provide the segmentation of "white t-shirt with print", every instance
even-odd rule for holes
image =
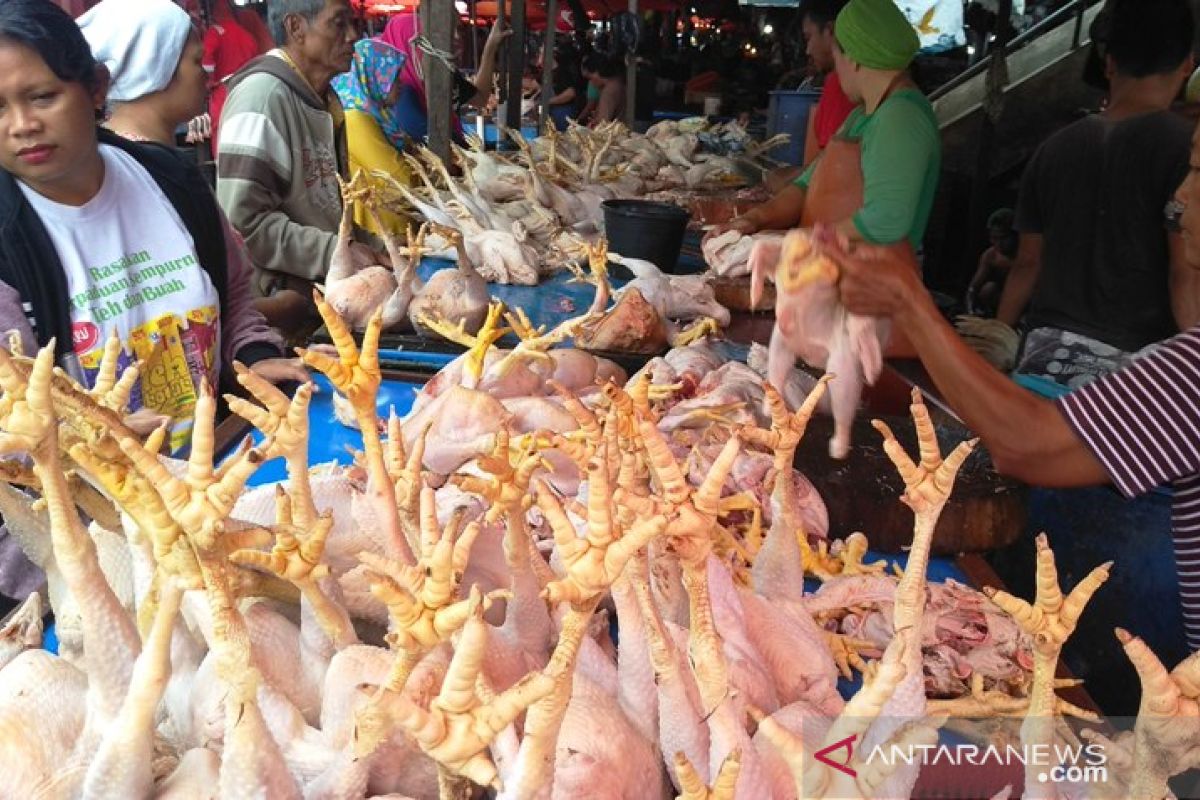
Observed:
[[[175,209],[147,171],[128,154],[110,145],[99,145],[105,171],[102,187],[95,197],[80,207],[53,202],[19,181],[18,185],[46,228],[65,272],[75,352],[89,383],[94,382],[105,343],[114,330],[122,343],[121,368],[141,359],[142,371],[130,408],[148,407],[173,417],[172,446],[176,450],[190,439],[191,418],[200,378],[215,381],[219,367],[219,299],[212,282],[199,263],[193,239]]]

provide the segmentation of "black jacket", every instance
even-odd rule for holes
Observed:
[[[39,346],[44,346],[53,338],[57,338],[59,363],[66,367],[68,357],[72,357],[72,332],[66,277],[54,246],[43,224],[25,198],[12,175],[0,169],[0,280],[17,291],[25,304],[24,309]],[[134,143],[100,127],[97,134],[100,143],[114,146],[131,155],[151,176],[175,209],[194,241],[200,265],[208,275],[218,295],[220,308],[225,308],[228,282],[224,230],[215,196],[197,168],[174,149],[151,143]],[[282,355],[275,346],[265,343],[244,345],[237,353],[238,360],[247,365]]]

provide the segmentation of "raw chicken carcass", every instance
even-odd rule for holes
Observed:
[[[443,229],[443,235],[453,241],[458,253],[457,269],[440,270],[429,279],[409,304],[407,313],[413,328],[424,335],[429,335],[431,331],[420,324],[421,317],[436,317],[457,325],[461,323],[466,332],[473,334],[479,330],[486,316],[490,297],[486,282],[475,269],[463,244],[461,232]]]
[[[707,277],[702,275],[665,275],[655,264],[641,259],[627,258],[615,253],[609,253],[608,260],[626,267],[636,278],[619,291],[617,295],[636,289],[666,320],[687,320],[703,317],[714,319],[722,328],[730,323],[730,311],[715,300],[713,289]]]
[[[763,255],[768,255],[783,240],[783,234],[773,232],[766,232],[747,236],[735,230],[730,230],[717,236],[705,239],[701,247],[705,261],[716,275],[730,278],[751,275],[751,258],[756,251]]]
[[[383,307],[383,329],[393,329],[406,322],[408,306],[414,294],[421,286],[414,269],[421,256],[424,228],[414,237],[409,229],[408,248],[402,248],[389,231],[378,220],[374,198],[369,189],[359,187],[357,175],[355,180],[343,187],[343,212],[336,246],[324,284],[326,300],[353,329],[364,330],[373,312]],[[355,199],[363,200],[369,213],[376,219],[392,266],[373,265],[357,268],[351,251],[352,207]]]
[[[639,353],[655,353],[667,348],[668,333],[665,321],[654,305],[647,301],[637,287],[625,290],[618,301],[598,323],[586,329],[576,339],[578,345],[585,348],[607,351]]]
[[[769,381],[779,389],[785,388],[797,357],[834,375],[829,392],[835,428],[828,451],[833,458],[842,459],[849,454],[851,425],[858,406],[863,384],[872,385],[882,369],[882,354],[889,331],[888,322],[850,313],[840,304],[837,287],[838,268],[820,249],[806,230],[794,230],[785,237],[776,271],[776,320],[769,346]],[[753,276],[752,305],[761,298],[766,278],[766,262],[757,261]]]

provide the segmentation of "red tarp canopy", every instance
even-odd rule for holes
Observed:
[[[356,0],[355,5],[372,14],[396,14],[417,10],[420,6],[420,0]],[[581,0],[591,19],[606,19],[614,14],[629,10],[627,0]],[[544,0],[529,0],[526,7],[526,21],[530,26],[540,28],[546,24],[546,6]],[[684,4],[683,0],[639,0],[639,10],[644,11],[666,11],[679,10]],[[499,3],[495,0],[480,0],[476,5],[476,15],[483,19],[494,19],[499,14]],[[569,8],[564,8],[567,0],[559,0],[560,15],[565,15],[566,25],[569,29]],[[511,2],[506,0],[506,15],[511,15]],[[460,10],[467,4],[461,1],[456,3]],[[560,22],[560,29],[565,26]]]

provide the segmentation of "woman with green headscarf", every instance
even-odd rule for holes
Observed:
[[[406,59],[405,55],[389,44],[375,39],[363,39],[356,44],[350,71],[334,78],[331,85],[342,103],[345,114],[350,173],[361,171],[367,175],[377,172],[385,172],[404,184],[409,183],[409,169],[401,154],[406,142],[403,129],[396,117],[394,109],[401,84],[399,78]],[[379,219],[391,234],[401,234],[407,226],[407,219],[401,215],[380,209]],[[377,235],[381,232],[360,201],[355,201],[354,215],[356,226]]]
[[[714,231],[737,230],[747,234],[824,223],[833,225],[851,239],[886,245],[907,239],[917,249],[926,229],[940,170],[940,134],[931,105],[909,77],[908,68],[920,45],[915,31],[892,0],[851,0],[837,17],[834,32],[835,69],[847,96],[858,105],[820,156],[792,185],[783,189],[775,197]]]

